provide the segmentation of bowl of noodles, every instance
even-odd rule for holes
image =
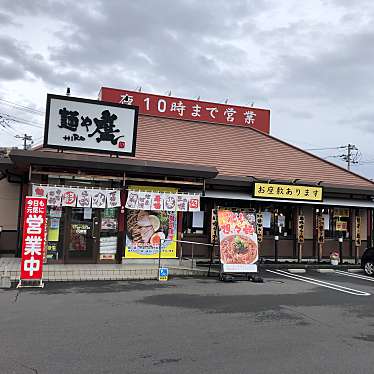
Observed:
[[[250,264],[254,263],[257,259],[258,255],[258,250],[257,243],[251,239],[245,236],[239,235],[229,235],[221,240],[220,242],[221,262],[225,264]]]

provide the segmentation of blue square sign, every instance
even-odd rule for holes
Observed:
[[[159,271],[159,281],[167,281],[168,279],[168,268],[160,268]]]

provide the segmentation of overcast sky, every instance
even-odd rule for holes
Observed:
[[[66,94],[66,87],[71,87],[72,95],[96,99],[101,86],[131,89],[141,86],[144,92],[164,94],[170,90],[174,96],[220,102],[227,99],[230,104],[248,105],[254,101],[254,107],[271,109],[271,134],[304,149],[327,148],[355,144],[360,150],[359,164],[353,166],[352,170],[374,179],[374,99],[374,2],[370,0],[180,0],[22,0],[0,0],[0,126],[0,146],[22,145],[14,134],[30,133],[38,143],[42,141],[46,93]],[[313,153],[344,166],[337,158],[345,149],[330,149]],[[8,115],[28,124],[1,120]],[[12,102],[32,109],[15,109]]]

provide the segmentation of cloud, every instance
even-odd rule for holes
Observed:
[[[0,26],[12,25],[16,25],[16,22],[13,21],[11,16],[7,14],[0,12]]]
[[[192,97],[221,102],[228,97],[230,103],[247,105],[254,100],[256,106],[271,108],[271,133],[323,146],[347,144],[352,141],[368,152],[372,148],[367,136],[371,131],[370,124],[371,103],[374,99],[372,84],[374,76],[371,65],[374,58],[373,42],[374,38],[374,6],[371,1],[323,0],[306,5],[298,0],[277,1],[273,0],[248,1],[244,0],[188,0],[138,1],[86,0],[18,0],[3,1],[0,16],[4,28],[0,29],[0,86],[12,80],[12,86],[25,82],[33,82],[46,91],[65,92],[66,86],[71,87],[73,95],[95,97],[101,86],[133,89],[142,85],[143,91],[163,94],[170,89],[175,96]],[[12,23],[17,22],[22,26],[15,27]]]

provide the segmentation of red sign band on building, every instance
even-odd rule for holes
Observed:
[[[102,87],[99,96],[99,100],[115,103],[139,106],[139,114],[170,118],[191,121],[195,121],[250,127],[266,133],[270,132],[270,110],[208,102],[197,100],[192,100],[168,96],[164,96],[126,90]]]
[[[22,251],[21,270],[20,280],[42,280],[43,258],[45,247],[45,235],[46,221],[47,199],[44,197],[27,196],[25,199],[23,229]]]

